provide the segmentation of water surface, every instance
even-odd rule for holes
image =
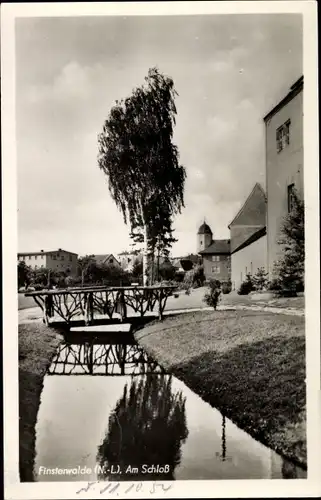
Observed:
[[[36,481],[144,480],[251,479],[300,478],[306,477],[305,471],[289,462],[255,440],[195,394],[182,382],[166,372],[131,340],[127,339],[126,344],[111,339],[104,343],[100,341],[64,343],[60,346],[45,378],[36,428],[36,446],[35,477]],[[59,475],[57,471],[49,472],[57,468],[64,470]]]

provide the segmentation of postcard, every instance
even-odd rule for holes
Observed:
[[[317,34],[316,2],[310,1],[224,2],[39,3],[3,4],[1,24],[2,106],[4,333],[5,498],[9,500],[73,498],[172,498],[311,497],[320,495],[320,331]]]

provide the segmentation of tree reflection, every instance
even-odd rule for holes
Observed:
[[[174,479],[174,471],[181,458],[181,444],[186,440],[188,433],[186,425],[185,400],[181,391],[172,392],[172,377],[162,374],[133,378],[130,385],[126,384],[123,394],[110,417],[108,431],[103,442],[98,448],[97,461],[100,466],[99,479],[126,480],[153,480],[158,479],[169,480]],[[162,473],[155,470],[145,473],[143,465],[147,467],[156,466],[163,467],[167,465],[169,470]]]

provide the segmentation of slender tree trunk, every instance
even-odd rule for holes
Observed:
[[[144,247],[143,245],[143,286],[147,286],[148,284],[148,277],[147,273],[148,269],[148,230],[144,214],[143,205],[142,200],[140,200],[140,205],[141,215],[143,223]]]
[[[160,257],[160,252],[158,247],[157,262],[157,281],[161,280],[160,279],[159,274],[159,267],[160,261],[159,263]]]
[[[155,280],[155,247],[153,247],[151,255],[150,266],[151,271],[150,276],[150,284],[153,285]]]
[[[145,223],[143,229],[144,234],[144,238],[143,257],[143,286],[147,286],[148,282],[148,277],[147,273],[148,265],[148,237],[147,226]]]

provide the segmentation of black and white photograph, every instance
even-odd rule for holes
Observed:
[[[94,495],[120,497],[180,497],[180,484],[187,496],[238,496],[244,494],[310,495],[318,491],[315,474],[320,464],[320,435],[317,399],[320,371],[314,350],[319,351],[318,173],[316,11],[314,2],[207,2],[209,9],[178,9],[180,2],[140,4],[61,4],[6,6],[2,18],[2,73],[4,124],[4,208],[4,279],[8,287],[5,326],[4,370],[15,370],[7,388],[5,463],[7,498],[88,498]]]

